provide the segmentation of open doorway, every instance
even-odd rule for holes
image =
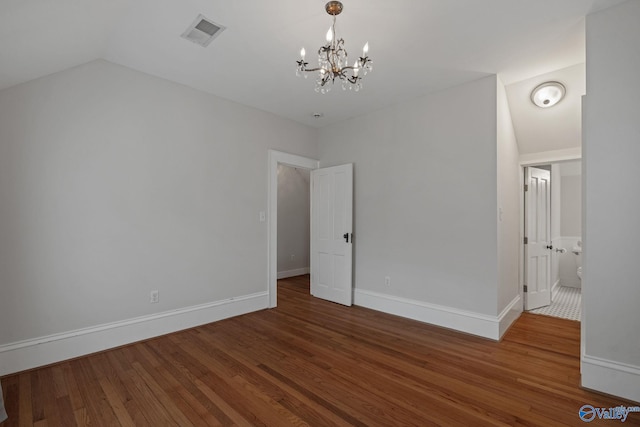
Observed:
[[[523,245],[525,285],[528,289],[525,293],[525,309],[532,313],[564,318],[577,321],[581,321],[581,290],[582,214],[582,172],[580,159],[571,161],[553,162],[537,165],[530,165],[524,168],[525,183],[524,204],[525,240]],[[541,181],[533,176],[545,174],[549,177],[548,202],[536,205],[536,198],[539,202],[545,191],[540,191]],[[547,301],[535,297],[535,292],[546,287],[549,292]],[[539,218],[539,212],[548,209],[548,220]],[[540,280],[542,275],[549,276]],[[535,256],[540,252],[543,256]]]
[[[353,164],[346,164],[319,169],[319,161],[273,150],[269,150],[268,207],[269,211],[268,232],[268,280],[269,308],[277,307],[278,221],[278,166],[283,165],[312,171],[310,180],[311,190],[310,270],[311,282],[311,294],[316,297],[349,306],[353,304],[353,285],[352,281],[353,257]]]
[[[313,159],[273,150],[269,150],[268,156],[269,160],[268,172],[269,176],[268,201],[269,222],[268,223],[268,279],[269,307],[273,308],[277,306],[278,254],[278,227],[278,170],[280,166],[295,168],[306,173],[319,167],[319,162]]]
[[[277,192],[277,280],[310,274],[310,170],[302,168],[279,164],[277,170],[278,187]]]

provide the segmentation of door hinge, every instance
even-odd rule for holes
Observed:
[[[528,184],[525,184],[524,187],[524,191],[527,192],[528,190]]]
[[[528,244],[528,237],[524,237],[523,242],[525,245]]]
[[[527,285],[524,285],[524,292],[528,292],[528,288]]]

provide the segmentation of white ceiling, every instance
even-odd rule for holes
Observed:
[[[312,76],[307,80],[295,77],[295,64],[301,46],[312,53],[322,44],[331,19],[324,11],[325,0],[108,0],[3,0],[0,4],[0,89],[5,88],[100,58],[176,82],[313,126],[323,126],[428,93],[497,73],[507,85],[538,75],[584,62],[584,16],[590,12],[617,4],[624,0],[389,0],[344,0],[344,10],[337,20],[337,34],[345,38],[347,50],[356,55],[367,40],[370,45],[370,56],[374,61],[374,71],[366,77],[364,90],[358,93],[343,92],[338,84],[328,95],[316,94]],[[205,49],[179,37],[199,13],[228,28]],[[325,113],[322,119],[311,118],[313,112]]]

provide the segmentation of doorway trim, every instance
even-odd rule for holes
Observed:
[[[278,165],[283,165],[305,169],[312,170],[319,168],[319,161],[314,159],[269,149],[268,152],[268,218],[267,227],[268,251],[267,288],[269,296],[269,308],[275,308],[277,304],[277,218],[278,196],[277,192],[278,184],[278,179],[277,175]]]

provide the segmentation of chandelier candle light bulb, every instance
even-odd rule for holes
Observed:
[[[368,41],[363,47],[362,56],[355,61],[353,66],[349,65],[347,52],[344,47],[344,39],[337,37],[335,30],[336,16],[341,13],[343,6],[340,1],[330,1],[325,6],[326,12],[333,17],[333,22],[326,34],[326,45],[320,47],[318,51],[318,67],[308,68],[309,63],[305,61],[305,51],[303,47],[300,52],[301,60],[297,61],[296,75],[306,77],[308,72],[317,72],[316,91],[324,94],[332,88],[328,82],[335,83],[336,79],[342,82],[342,88],[358,91],[362,88],[362,80],[365,75],[372,70],[372,61],[368,58],[369,45]]]

